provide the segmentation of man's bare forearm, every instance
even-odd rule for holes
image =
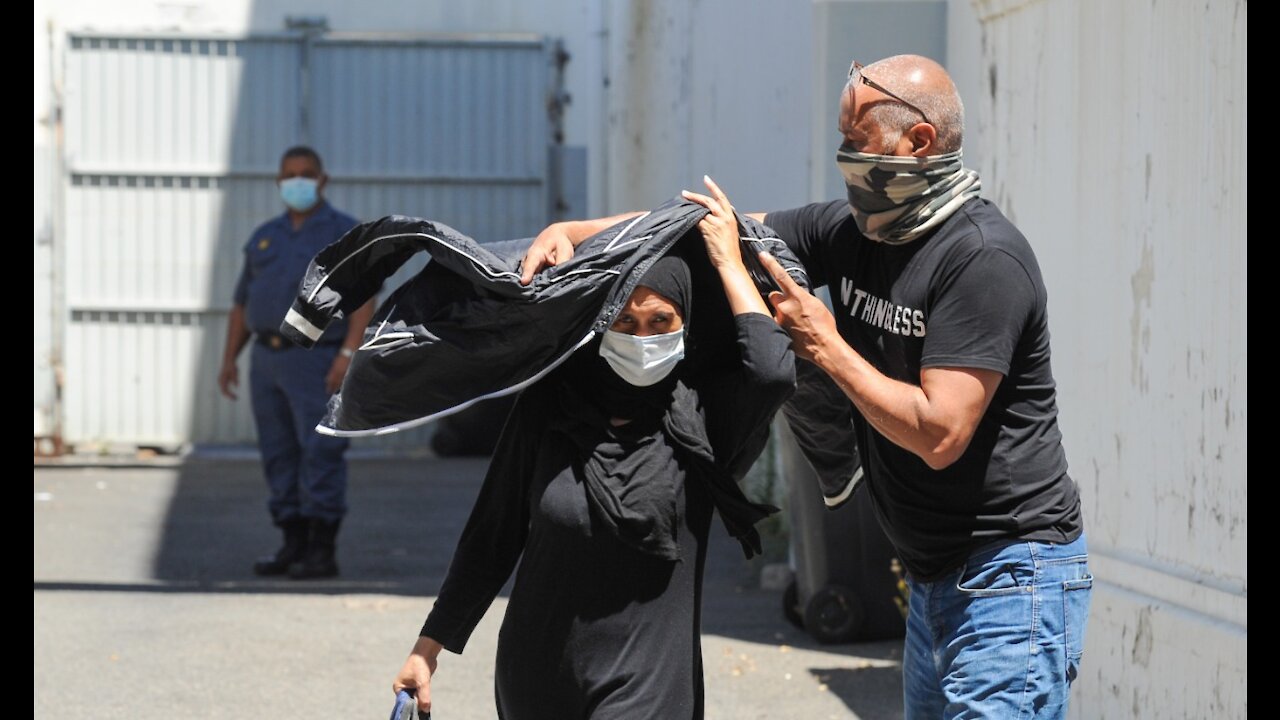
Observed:
[[[633,211],[603,218],[569,221],[555,223],[563,230],[565,235],[575,247],[579,245],[588,238],[619,223],[643,214],[642,212]]]
[[[915,454],[934,470],[943,469],[958,460],[968,446],[1001,378],[996,371],[960,368],[929,368],[921,372],[921,386],[890,378],[879,371],[837,335],[828,335],[815,347],[814,362],[830,376],[876,430],[894,443]]]
[[[362,342],[364,331],[369,324],[374,313],[374,300],[372,298],[352,313],[349,318],[347,332],[342,345],[343,348],[354,350],[358,348]]]

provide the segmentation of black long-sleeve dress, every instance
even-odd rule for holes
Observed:
[[[590,498],[580,428],[556,396],[563,387],[554,375],[524,391],[511,414],[437,600],[421,632],[458,654],[516,565],[521,561],[498,640],[495,696],[500,717],[512,720],[527,718],[702,718],[703,678],[700,645],[701,590],[707,540],[715,499],[705,466],[689,461],[659,422],[636,421],[619,427],[601,427],[593,453],[606,455],[624,503],[633,491],[642,507],[669,518],[675,547],[665,554],[643,550],[610,530]],[[794,387],[794,360],[787,335],[766,315],[746,314],[735,317],[741,368],[699,385],[698,404],[717,467],[737,478],[754,459],[760,444],[754,443]],[[644,486],[627,480],[643,478]]]

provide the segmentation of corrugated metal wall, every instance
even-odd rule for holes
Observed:
[[[1076,717],[1246,717],[1247,707],[1247,3],[1242,1],[1208,3],[1117,3],[1101,0],[1020,2],[956,0],[952,19],[973,24],[971,37],[951,48],[953,71],[979,82],[966,96],[972,147],[980,147],[984,194],[1000,203],[1034,244],[1047,281],[1064,435],[1073,474],[1080,484],[1097,583],[1082,675],[1072,700]]]
[[[547,221],[546,179],[549,133],[547,111],[549,61],[542,41],[370,41],[337,35],[318,41],[314,48],[312,138],[341,183],[330,195],[350,212],[371,218],[395,212],[439,219],[483,241],[535,235]]]
[[[361,38],[326,35],[283,34],[232,39],[72,35],[67,46],[65,97],[66,149],[66,298],[70,323],[66,333],[65,436],[68,441],[173,445],[185,442],[242,442],[253,438],[248,402],[227,402],[217,392],[215,380],[242,244],[254,227],[282,210],[273,183],[280,152],[291,144],[310,141],[325,157],[333,204],[362,219],[396,212],[439,219],[482,240],[528,236],[546,223],[548,52],[542,40],[526,36],[500,39]],[[382,443],[414,443],[421,437],[392,436]]]

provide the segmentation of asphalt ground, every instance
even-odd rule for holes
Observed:
[[[184,718],[386,718],[395,699],[389,687],[429,610],[479,486],[486,460],[358,458],[352,461],[348,516],[339,539],[340,578],[322,581],[269,580],[252,576],[251,561],[279,544],[265,509],[265,487],[256,458],[244,452],[217,457],[201,456],[133,464],[37,466],[34,475],[34,718],[86,717],[149,720]],[[708,718],[901,719],[900,641],[821,646],[782,618],[780,591],[759,589],[758,572],[718,524],[713,528],[705,588],[703,640]],[[444,654],[433,688],[436,720],[494,718],[492,664],[505,598],[498,598],[461,656]]]

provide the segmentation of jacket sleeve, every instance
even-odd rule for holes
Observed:
[[[794,392],[796,385],[796,361],[788,334],[771,317],[755,313],[747,313],[733,317],[737,335],[737,349],[741,362],[740,369],[725,373],[704,389],[704,408],[708,437],[714,449],[718,464],[735,479],[740,481],[763,450],[769,438],[769,425],[780,406]],[[743,263],[763,296],[778,287],[755,255],[762,251],[771,253],[801,287],[809,288],[807,274],[783,241],[770,229],[745,216],[740,216]]]
[[[833,509],[848,501],[863,475],[856,431],[857,411],[832,379],[814,364],[801,359],[796,366],[797,385],[795,394],[782,406],[783,414],[802,453],[816,474],[826,506]]]
[[[784,402],[783,412],[798,446],[815,471],[827,506],[834,509],[847,501],[857,487],[862,476],[862,464],[856,439],[861,417],[831,378],[810,362],[800,360],[795,363],[795,392]],[[822,278],[813,276],[814,264],[802,265],[799,258],[813,260],[813,242],[793,237],[784,242],[769,228],[744,217],[744,228],[757,238],[743,237],[752,250],[772,252],[796,282],[806,288],[826,283]],[[850,217],[842,201],[808,206],[786,213],[769,213],[766,220],[803,234],[812,232],[814,225],[824,227],[849,221]],[[773,282],[756,279],[762,291]]]
[[[535,403],[526,401],[526,394],[517,401],[500,436],[492,461],[433,608],[422,627],[420,635],[432,637],[453,653],[461,653],[473,631],[512,572],[525,547],[529,526],[529,489],[541,424],[534,417]]]
[[[503,279],[494,288],[519,297],[530,293],[518,283],[519,275],[514,260],[494,253],[444,224],[407,216],[390,216],[358,225],[316,255],[307,268],[294,302],[280,328],[281,333],[298,345],[311,348],[329,323],[358,308],[378,292],[386,279],[392,276],[411,256],[421,251],[431,252],[433,260],[462,273],[464,277],[478,276]]]
[[[293,342],[310,349],[332,321],[358,308],[377,293],[384,282],[414,254],[427,248],[433,223],[416,218],[392,216],[357,225],[316,255],[308,266],[298,289],[298,293],[280,328],[280,332]]]

